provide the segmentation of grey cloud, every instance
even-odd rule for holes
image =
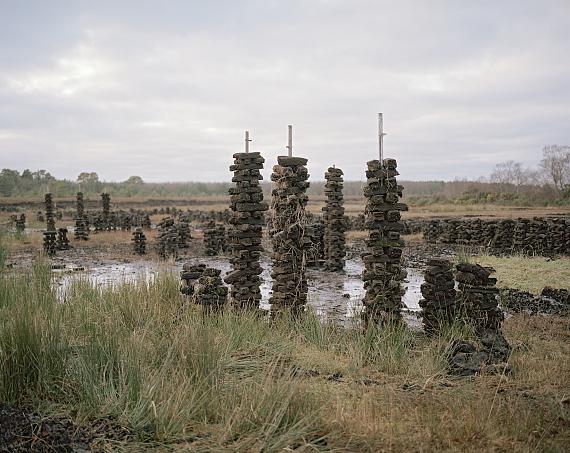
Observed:
[[[364,1],[222,1],[20,2],[0,0],[0,31],[0,71],[0,154],[3,168],[47,168],[60,177],[74,178],[81,170],[97,171],[102,178],[120,180],[137,173],[147,180],[227,180],[231,154],[242,147],[243,130],[250,129],[254,137],[253,148],[263,152],[268,162],[266,176],[277,155],[283,153],[287,123],[295,124],[295,151],[310,158],[310,172],[318,179],[332,162],[343,168],[349,179],[362,179],[365,161],[376,157],[376,111],[385,111],[387,153],[400,159],[401,173],[407,179],[448,179],[486,175],[499,160],[515,159],[534,166],[544,143],[569,143],[567,121],[570,116],[570,67],[566,37],[570,18],[568,1],[515,1],[493,2],[416,1],[392,2]]]

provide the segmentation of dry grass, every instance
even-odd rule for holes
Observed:
[[[508,288],[514,288],[530,292],[536,294],[540,293],[544,286],[551,286],[557,288],[564,288],[570,290],[570,258],[553,259],[542,257],[511,256],[501,257],[485,255],[474,257],[470,261],[495,268],[499,287]]]
[[[519,314],[508,319],[503,329],[514,347],[512,376],[480,376],[473,380],[452,380],[445,375],[443,353],[446,343],[460,333],[459,329],[431,339],[402,327],[364,331],[320,323],[315,317],[270,324],[254,316],[229,311],[219,316],[203,318],[194,307],[181,313],[177,277],[165,274],[153,282],[102,289],[83,282],[72,287],[64,305],[56,302],[49,288],[49,269],[40,263],[29,275],[0,277],[0,399],[30,403],[44,410],[73,415],[79,423],[87,423],[94,418],[112,416],[133,433],[132,442],[102,445],[109,450],[139,451],[160,446],[171,451],[488,451],[565,451],[570,441],[568,400],[570,376],[570,320],[556,317],[531,317]]]

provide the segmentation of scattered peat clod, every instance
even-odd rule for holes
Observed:
[[[259,182],[262,178],[260,171],[263,167],[264,159],[259,152],[234,153],[234,163],[229,169],[235,173],[232,179],[236,186],[229,189],[231,216],[229,221],[230,225],[228,233],[231,254],[230,261],[233,270],[225,277],[224,281],[231,286],[231,299],[233,304],[241,308],[258,308],[261,297],[260,287],[262,270],[259,259],[263,251],[262,242],[262,227],[264,222],[263,213],[268,210],[268,205],[264,202],[262,190]],[[214,246],[220,249],[221,243]]]
[[[401,259],[404,243],[400,236],[403,227],[401,221],[401,211],[407,210],[407,205],[398,202],[402,195],[403,187],[397,184],[396,176],[398,176],[396,159],[384,159],[384,161],[375,160],[368,162],[367,183],[364,192],[366,199],[366,206],[365,210],[366,220],[365,225],[369,232],[367,242],[367,252],[362,255],[365,267],[362,277],[366,294],[363,301],[364,308],[363,317],[365,324],[371,322],[375,323],[401,319],[402,298],[404,291],[402,283],[406,276],[406,272],[402,267]]]
[[[305,271],[307,250],[310,246],[310,239],[307,234],[306,227],[305,209],[308,199],[306,191],[309,186],[308,179],[309,175],[306,167],[307,159],[299,157],[278,156],[278,164],[274,166],[271,178],[274,184],[271,203],[272,229],[270,233],[273,249],[272,253],[273,265],[271,275],[273,279],[272,294],[270,298],[271,310],[273,315],[283,311],[290,311],[294,316],[303,312],[307,301],[308,288]]]
[[[501,290],[501,303],[504,309],[517,313],[524,312],[530,314],[565,315],[570,314],[570,298],[568,290],[545,287],[542,291],[540,295],[535,295],[525,291],[521,291],[513,289]]]

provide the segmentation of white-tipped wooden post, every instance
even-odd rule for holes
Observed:
[[[288,156],[291,157],[292,157],[292,147],[293,149],[292,140],[292,125],[288,125],[288,146],[287,144]]]
[[[379,151],[379,155],[380,163],[383,167],[384,152],[383,151],[383,138],[386,133],[384,133],[383,128],[383,113],[378,113],[378,129]]]
[[[249,131],[245,131],[245,153],[249,153],[249,143],[252,141],[249,136]]]

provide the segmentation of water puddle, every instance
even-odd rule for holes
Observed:
[[[360,277],[363,270],[363,264],[360,258],[346,260],[345,272],[340,273],[328,272],[312,268],[307,270],[307,278],[309,282],[308,302],[321,317],[344,321],[357,318],[362,308],[361,301],[365,293],[362,281]],[[63,299],[73,281],[86,280],[99,287],[110,287],[122,284],[143,281],[151,282],[158,275],[167,271],[179,276],[183,263],[164,263],[143,260],[126,263],[103,263],[75,271],[73,267],[55,270],[58,296]],[[405,306],[406,318],[413,325],[419,324],[414,313],[420,311],[419,302],[421,297],[420,288],[423,278],[421,270],[416,268],[407,268],[408,277],[405,282],[406,290],[403,300]],[[268,258],[262,258],[261,264],[263,269],[261,290],[262,294],[261,308],[269,309],[269,300],[271,293],[271,280],[270,276],[271,262]],[[231,265],[226,257],[205,257],[188,260],[193,263],[203,263],[210,267],[221,269],[223,275],[230,271]]]

